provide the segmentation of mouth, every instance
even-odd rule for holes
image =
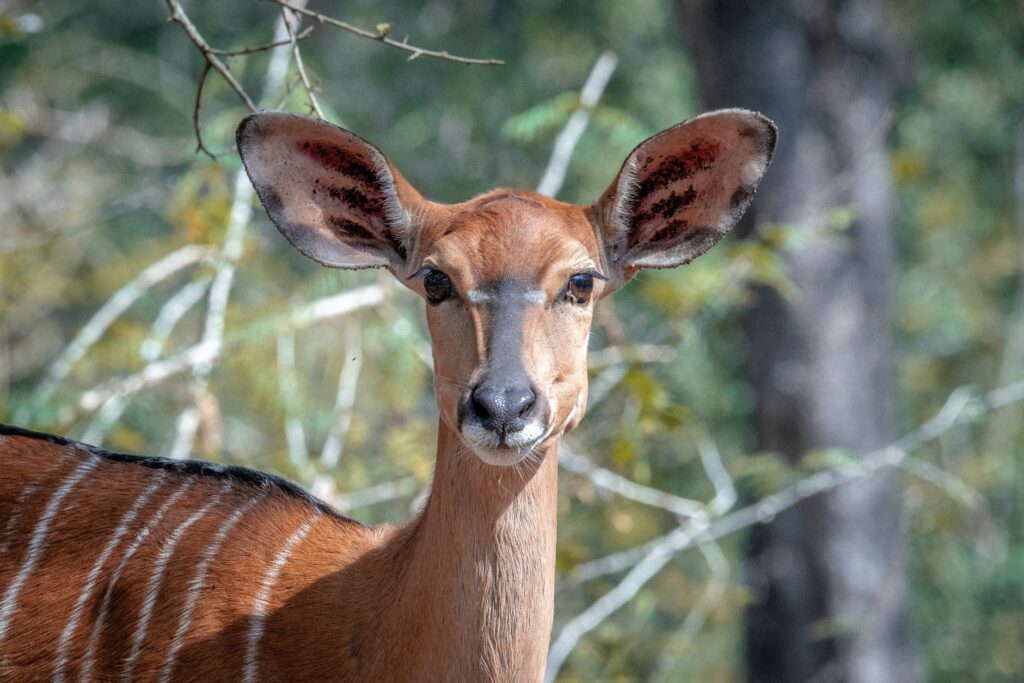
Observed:
[[[525,460],[535,447],[544,441],[549,435],[551,430],[538,420],[531,420],[522,428],[510,433],[489,429],[477,424],[466,422],[460,430],[464,440],[477,456],[487,464],[499,466],[513,466]]]

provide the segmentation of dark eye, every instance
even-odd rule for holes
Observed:
[[[569,279],[567,289],[567,296],[573,303],[580,304],[584,304],[589,301],[592,293],[594,279],[592,275],[587,273],[574,274]]]
[[[428,301],[433,304],[438,304],[450,297],[453,290],[450,278],[444,273],[438,270],[431,270],[424,275],[424,288]]]

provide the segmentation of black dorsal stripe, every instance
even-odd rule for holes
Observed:
[[[343,515],[327,503],[312,495],[300,486],[281,477],[245,467],[212,463],[194,460],[178,460],[155,456],[143,456],[114,452],[59,436],[0,423],[0,436],[11,436],[38,440],[65,447],[72,447],[109,460],[188,475],[208,477],[266,490],[277,490],[288,496],[302,500],[320,512],[345,522],[362,526],[359,522]]]

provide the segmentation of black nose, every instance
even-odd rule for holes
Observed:
[[[473,411],[486,427],[504,433],[517,431],[523,427],[523,419],[536,402],[536,394],[530,386],[524,383],[485,381],[478,385],[471,394],[471,400]]]

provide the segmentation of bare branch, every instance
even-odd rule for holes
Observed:
[[[503,65],[504,61],[496,59],[482,59],[462,57],[450,54],[446,51],[436,51],[418,47],[408,44],[407,40],[397,41],[389,37],[389,32],[387,28],[374,32],[365,30],[343,21],[296,5],[286,0],[268,0],[285,8],[312,18],[321,23],[339,28],[361,37],[377,41],[390,46],[410,53],[409,61],[423,56],[470,65],[488,66],[493,65]]]
[[[324,468],[331,469],[337,466],[352,420],[358,382],[362,364],[362,347],[360,330],[357,325],[350,323],[345,325],[344,363],[339,376],[336,399],[331,421],[332,427],[326,439],[320,454],[320,463]]]
[[[408,476],[403,478],[379,484],[353,492],[334,495],[331,499],[332,504],[340,511],[344,513],[358,508],[389,501],[409,495],[417,491],[419,483],[416,477]]]
[[[201,300],[210,284],[210,278],[206,277],[191,282],[183,287],[166,301],[160,310],[152,326],[149,334],[140,347],[140,357],[147,362],[158,359],[162,355],[164,345],[179,321],[190,309]]]
[[[44,402],[52,396],[58,385],[66,379],[72,367],[95,344],[114,321],[156,284],[185,268],[211,257],[214,250],[198,245],[186,245],[144,269],[138,276],[115,292],[82,328],[73,340],[50,367],[50,371],[34,392],[34,401]]]
[[[639,484],[612,471],[595,465],[586,458],[575,453],[563,442],[559,449],[559,463],[563,468],[582,475],[598,487],[634,501],[662,509],[680,516],[687,517],[703,513],[704,505],[698,501],[682,498],[670,493]]]
[[[218,58],[216,53],[205,40],[191,21],[177,0],[166,0],[170,13],[168,20],[180,25],[193,44],[197,47],[206,61],[208,67],[218,72],[235,92],[250,111],[256,111],[256,105],[241,85],[231,73],[226,65]]]
[[[148,387],[195,367],[212,363],[222,350],[222,342],[208,338],[168,358],[149,363],[146,367],[136,373],[115,379],[101,387],[84,392],[78,401],[77,411],[90,412],[97,409],[113,394],[132,395]],[[279,326],[275,329],[286,328],[296,330],[306,327],[322,320],[347,315],[361,309],[375,306],[384,300],[383,289],[377,285],[369,285],[315,301],[298,309],[290,315],[274,319]],[[73,419],[75,415],[69,415],[68,419]]]
[[[306,73],[303,61],[294,30],[292,26],[292,22],[298,24],[298,15],[289,9],[281,8],[284,25],[288,33],[296,67],[302,83],[309,99],[310,107],[317,117],[321,119],[325,118],[319,104],[316,99],[314,86],[311,83]]]
[[[202,138],[201,108],[202,96],[207,78],[212,67],[209,62],[206,62],[197,83],[192,116],[194,133],[196,140],[196,151],[201,151],[215,161],[220,156],[225,152],[215,153],[206,146]]]
[[[591,71],[581,91],[579,108],[574,111],[563,129],[556,138],[550,159],[537,188],[537,193],[551,197],[555,196],[563,185],[573,151],[587,126],[592,113],[617,65],[617,55],[607,51],[600,54]]]
[[[285,434],[290,462],[301,475],[304,480],[309,480],[314,473],[309,459],[304,427],[302,421],[299,400],[299,389],[295,366],[295,337],[291,331],[286,331],[278,336],[277,351],[279,378],[278,382],[285,415]]]
[[[229,57],[238,56],[242,56],[271,50],[277,47],[292,44],[292,38],[285,39],[258,46],[241,48],[234,50],[227,50],[211,48],[211,53],[221,56]],[[310,26],[294,36],[294,41],[300,41],[308,37],[314,30],[316,26]]]
[[[954,427],[990,411],[1024,400],[1024,380],[998,388],[975,400],[964,387],[953,392],[937,415],[889,446],[869,453],[857,460],[810,476],[758,502],[708,523],[702,516],[695,516],[668,534],[635,548],[604,557],[577,567],[576,578],[584,574],[590,578],[632,567],[620,583],[565,625],[552,646],[545,680],[552,681],[580,638],[629,601],[669,560],[674,554],[705,540],[715,540],[756,524],[770,522],[776,515],[803,500],[855,480],[864,479],[887,467],[902,466],[911,452],[934,440]]]
[[[545,677],[545,681],[552,682],[567,658],[581,638],[595,628],[607,618],[632,599],[652,577],[656,575],[674,556],[676,547],[687,546],[694,541],[694,520],[670,533],[665,539],[653,546],[619,583],[585,610],[565,624],[550,648]]]

